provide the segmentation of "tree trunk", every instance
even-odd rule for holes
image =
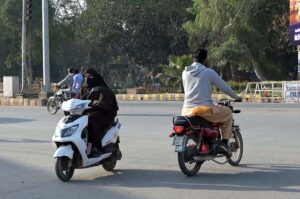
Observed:
[[[267,79],[263,74],[254,58],[252,54],[250,52],[249,55],[252,65],[254,69],[254,71],[256,75],[260,81],[267,81]]]
[[[234,69],[233,65],[230,63],[229,64],[231,72],[231,78],[232,80],[236,80]]]

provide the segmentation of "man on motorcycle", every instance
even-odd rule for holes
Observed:
[[[63,80],[58,83],[57,82],[57,86],[61,87],[65,87],[64,86],[68,88],[71,88],[73,84],[74,69],[72,68],[68,68],[68,74]]]
[[[232,111],[228,107],[222,106],[217,106],[213,104],[212,95],[212,85],[215,85],[219,88],[225,93],[231,97],[235,99],[241,99],[241,97],[237,96],[233,90],[225,83],[213,69],[207,68],[208,63],[207,56],[207,51],[204,49],[197,49],[193,54],[193,65],[186,67],[182,74],[183,85],[185,94],[184,97],[184,103],[182,111],[182,115],[189,116],[200,116],[205,119],[211,122],[221,124],[220,128],[222,136],[222,140],[218,149],[218,152],[223,154],[227,157],[231,157],[232,153],[228,145],[228,141],[232,136]]]
[[[66,99],[70,98],[69,97],[69,94],[72,98],[73,97],[77,94],[78,94],[82,86],[84,80],[83,76],[79,71],[78,69],[74,69],[73,82],[72,86],[70,87],[72,88],[67,89],[63,89],[64,94]]]

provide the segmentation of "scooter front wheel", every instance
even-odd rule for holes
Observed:
[[[65,182],[69,181],[72,177],[74,173],[74,168],[71,164],[71,160],[67,157],[59,157],[56,159],[55,168],[56,174],[57,176],[60,180]]]

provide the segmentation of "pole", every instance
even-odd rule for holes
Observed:
[[[44,92],[49,93],[50,91],[50,76],[49,57],[49,38],[48,19],[48,0],[42,0],[42,17],[43,41],[43,84]]]
[[[22,47],[21,45],[22,51],[22,61],[21,78],[21,93],[23,93],[25,81],[24,83],[24,76],[25,70],[27,58],[26,55],[26,24],[26,0],[23,0],[22,17]]]

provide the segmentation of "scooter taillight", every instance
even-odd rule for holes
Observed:
[[[173,129],[175,134],[179,134],[183,133],[185,129],[184,126],[173,126]]]

